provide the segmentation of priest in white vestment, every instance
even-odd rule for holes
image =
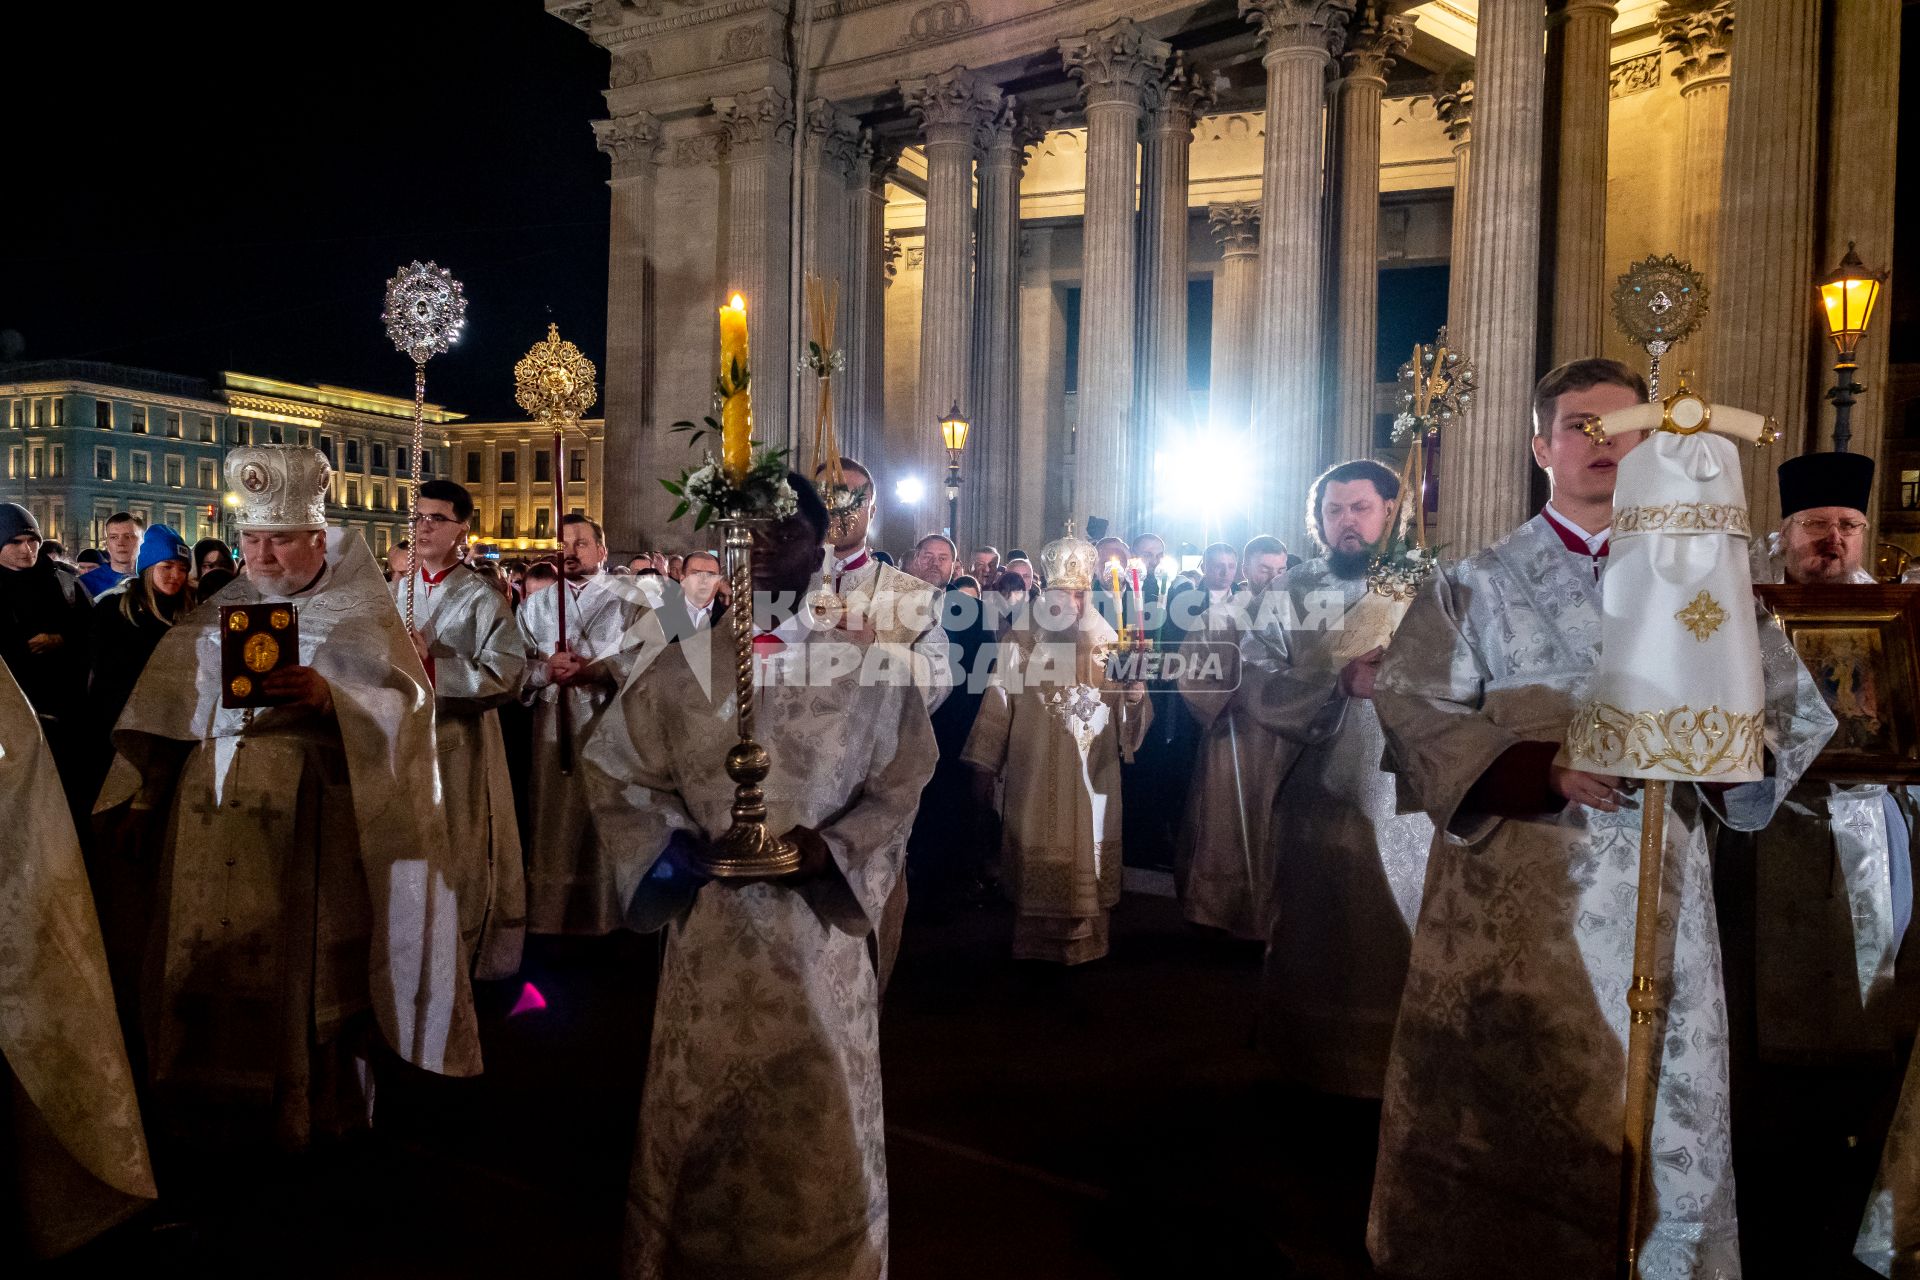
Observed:
[[[1295,748],[1253,721],[1243,703],[1240,646],[1266,608],[1269,591],[1286,568],[1287,550],[1278,539],[1262,534],[1249,541],[1240,561],[1247,581],[1224,606],[1209,602],[1200,629],[1188,633],[1178,647],[1185,662],[1176,686],[1201,733],[1176,853],[1176,888],[1183,915],[1191,923],[1224,931],[1236,938],[1266,943],[1273,871],[1272,850],[1267,835],[1274,793]]]
[[[243,575],[167,633],[155,651],[114,730],[117,758],[97,807],[104,811],[128,800],[165,825],[149,986],[147,1057],[162,1120],[200,1141],[241,1142],[268,1136],[287,1148],[370,1123],[374,1036],[415,1067],[450,1075],[476,1074],[480,1057],[444,812],[438,802],[431,688],[374,558],[358,534],[326,530],[324,506],[330,466],[316,449],[282,445],[232,449],[225,464],[229,488],[238,494]],[[298,662],[265,676],[264,691],[291,700],[269,708],[224,708],[220,605],[269,607],[278,602],[297,610]]]
[[[528,784],[527,929],[538,934],[604,935],[620,927],[624,915],[595,828],[578,767],[579,755],[600,714],[616,694],[640,653],[653,654],[661,647],[657,630],[639,624],[661,602],[652,578],[617,577],[606,572],[607,549],[600,525],[586,516],[568,514],[559,524],[565,576],[555,587],[529,596],[517,618],[530,648],[520,696],[532,708],[532,768]],[[559,652],[559,601],[565,592],[566,652]]]
[[[0,663],[0,808],[7,816],[0,839],[0,1069],[8,1084],[0,1181],[16,1191],[0,1208],[0,1219],[18,1226],[21,1238],[0,1230],[0,1261],[23,1265],[21,1254],[44,1258],[66,1253],[136,1212],[156,1195],[142,1121],[111,986],[99,923],[66,797],[36,716],[9,670]]]
[[[1384,738],[1372,699],[1376,674],[1405,607],[1370,589],[1367,566],[1400,507],[1400,478],[1377,461],[1359,460],[1336,465],[1314,482],[1308,510],[1320,556],[1289,569],[1281,581],[1286,608],[1269,610],[1247,642],[1240,704],[1253,723],[1291,743],[1296,752],[1274,797],[1266,857],[1275,868],[1263,993],[1262,1041],[1290,1080],[1326,1092],[1368,1098],[1380,1097],[1434,830],[1425,812],[1398,813],[1395,779],[1383,766]]]
[[[690,867],[688,849],[727,830],[736,789],[722,766],[737,738],[732,627],[694,633],[632,678],[602,720],[583,761],[598,822],[609,844],[627,927],[668,931],[626,1220],[626,1277],[679,1280],[871,1280],[886,1273],[888,1226],[876,974],[869,944],[901,869],[915,809],[938,753],[921,698],[897,663],[891,679],[872,679],[866,648],[839,631],[810,631],[804,609],[757,639],[756,739],[769,751],[772,771],[762,785],[771,829],[798,843],[802,869],[778,880],[707,882]],[[804,479],[793,476],[800,512],[755,535],[755,592],[798,595],[816,572],[827,510]]]
[[[411,590],[415,625],[414,646],[433,687],[439,767],[462,913],[462,937],[476,977],[501,980],[519,969],[526,922],[525,875],[512,785],[497,708],[513,699],[527,663],[526,640],[505,597],[459,559],[474,508],[468,490],[450,480],[424,481],[413,506],[409,570],[392,584],[397,605],[403,612]]]
[[[1393,1275],[1481,1280],[1609,1277],[1615,1265],[1640,814],[1618,779],[1562,768],[1553,761],[1595,670],[1601,629],[1600,568],[1608,550],[1615,465],[1640,437],[1595,444],[1581,428],[1589,418],[1644,402],[1645,382],[1615,361],[1583,359],[1550,372],[1535,392],[1533,455],[1553,480],[1549,507],[1493,546],[1445,568],[1426,584],[1398,630],[1375,685],[1375,704],[1403,785],[1438,827],[1388,1069],[1368,1244],[1377,1267]],[[1767,777],[1722,792],[1679,783],[1671,788],[1662,914],[1670,920],[1672,982],[1654,1114],[1651,1223],[1640,1256],[1644,1280],[1720,1280],[1740,1275],[1728,1111],[1727,1033],[1706,835],[1709,811],[1734,830],[1762,827],[1825,741],[1833,721],[1785,636],[1768,622],[1757,625],[1766,686]]]
[[[1837,1273],[1845,1269],[1858,1223],[1858,1207],[1879,1162],[1880,1137],[1900,1082],[1897,1054],[1913,1037],[1916,988],[1920,988],[1920,952],[1901,946],[1913,914],[1915,797],[1910,787],[1804,781],[1792,788],[1772,822],[1758,832],[1724,834],[1715,851],[1715,885],[1725,951],[1734,1068],[1732,1097],[1744,1251],[1799,1275]],[[1862,570],[1874,473],[1873,459],[1854,453],[1813,453],[1790,458],[1777,469],[1783,517],[1774,569],[1789,584],[1844,587],[1874,580]]]
[[[847,624],[895,652],[909,665],[929,715],[938,709],[947,697],[954,679],[947,635],[940,623],[942,593],[916,577],[877,559],[868,542],[877,507],[877,483],[867,467],[853,458],[840,457],[841,484],[839,494],[825,494],[831,511],[820,581],[839,601]],[[908,881],[903,875],[897,882],[876,935],[881,985],[885,989],[898,954],[907,909]],[[824,466],[816,470],[814,484],[827,483]]]
[[[1010,869],[1015,906],[1014,957],[1073,965],[1103,957],[1109,949],[1109,919],[1121,893],[1121,765],[1140,747],[1152,714],[1141,682],[1109,684],[1104,658],[1118,642],[1115,631],[1090,604],[1096,558],[1094,545],[1070,532],[1041,552],[1046,585],[1019,627],[1002,643],[1000,663],[989,680],[962,759],[980,771],[982,803],[990,803],[992,778],[1002,781],[1003,865]]]

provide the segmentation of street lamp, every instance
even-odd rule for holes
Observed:
[[[939,423],[948,456],[946,483],[946,494],[949,504],[949,524],[946,531],[950,540],[956,534],[959,491],[961,482],[960,457],[966,443],[971,423],[961,414],[956,400],[949,412]]]
[[[1851,240],[1847,252],[1832,275],[1818,286],[1824,319],[1838,355],[1835,362],[1836,385],[1825,394],[1835,407],[1834,451],[1847,452],[1850,439],[1850,410],[1865,387],[1854,380],[1857,347],[1865,333],[1886,274],[1869,270],[1856,253]]]

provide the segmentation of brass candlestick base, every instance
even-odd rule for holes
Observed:
[[[753,644],[752,520],[724,520],[724,549],[728,557],[732,602],[728,615],[736,657],[736,719],[740,739],[728,752],[724,768],[737,787],[730,828],[695,857],[696,869],[713,879],[764,879],[791,874],[802,863],[798,848],[768,830],[765,798],[760,786],[771,770],[771,758],[766,748],[754,740],[755,693]]]

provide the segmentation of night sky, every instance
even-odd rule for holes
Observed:
[[[410,258],[434,259],[465,283],[469,304],[463,341],[429,365],[428,397],[474,417],[514,418],[511,366],[552,320],[598,364],[604,352],[608,218],[607,159],[596,151],[588,122],[604,115],[605,53],[532,0],[336,0],[305,6],[197,0],[187,4],[15,4],[0,22],[6,109],[0,206],[0,326],[25,338],[21,359],[87,358],[210,378],[223,369],[411,396],[411,363],[388,342],[379,319],[386,279]]]

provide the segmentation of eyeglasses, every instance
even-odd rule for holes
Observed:
[[[1837,521],[1829,519],[1807,519],[1795,518],[1792,522],[1814,538],[1825,538],[1837,529],[1846,539],[1860,536],[1868,526],[1864,520],[1845,519]]]
[[[409,524],[414,526],[429,525],[437,527],[439,526],[459,524],[463,522],[437,513],[415,513],[409,519]]]

